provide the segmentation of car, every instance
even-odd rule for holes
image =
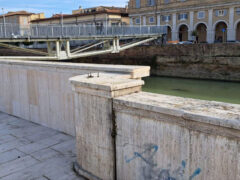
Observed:
[[[193,44],[193,41],[182,41],[177,44]]]

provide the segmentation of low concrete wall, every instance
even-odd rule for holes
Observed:
[[[22,118],[26,119],[66,133],[71,135],[75,135],[74,110],[74,94],[72,91],[71,86],[68,80],[70,77],[91,72],[104,72],[115,73],[115,74],[125,78],[140,78],[149,75],[149,67],[125,66],[104,65],[86,64],[61,63],[57,62],[41,62],[19,61],[0,61],[0,111]]]
[[[153,180],[157,179],[162,180],[227,180],[233,180],[240,179],[240,153],[239,149],[240,135],[240,106],[231,104],[198,100],[164,95],[140,92],[140,87],[143,83],[139,80],[129,80],[104,76],[100,78],[95,76],[90,80],[83,76],[79,76],[71,79],[75,93],[76,101],[82,102],[82,98],[88,106],[78,103],[76,109],[77,162],[74,167],[78,173],[90,179],[116,179],[127,180],[131,179],[144,180]]]
[[[240,164],[239,160],[240,154],[239,150],[240,134],[240,106],[222,103],[196,100],[141,92],[113,99],[117,130],[116,145],[117,179],[136,179],[140,180],[149,179],[162,179],[186,180],[190,179],[203,180],[227,180],[233,180],[240,179]]]

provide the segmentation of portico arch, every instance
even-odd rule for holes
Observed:
[[[221,21],[217,21],[214,26],[215,38],[215,42],[226,42],[227,40],[227,33],[228,25],[226,21],[220,20]]]
[[[167,41],[172,41],[172,30],[171,26],[168,25],[167,28]]]
[[[206,42],[207,40],[207,25],[204,23],[198,23],[195,28],[195,29],[197,33],[197,37],[196,41],[201,43],[202,42]]]
[[[239,41],[240,41],[240,19],[237,21],[236,22],[234,28],[236,31],[236,40]]]
[[[188,34],[189,28],[187,24],[180,24],[178,27],[179,37],[179,41],[188,41]]]

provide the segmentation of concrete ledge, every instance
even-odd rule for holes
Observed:
[[[119,105],[138,109],[142,110],[174,116],[187,120],[210,124],[240,130],[240,105],[237,105],[225,103],[210,101],[199,100],[172,96],[163,95],[150,93],[141,92],[137,93],[120,97],[114,99],[114,108],[120,110],[123,108],[119,108]],[[131,111],[131,113],[138,112],[136,111]],[[148,114],[145,115],[148,116]]]
[[[139,78],[146,77],[150,75],[150,67],[148,66],[133,66],[119,65],[97,64],[77,63],[54,62],[34,61],[13,60],[2,60],[1,59],[0,64],[15,65],[22,65],[26,67],[28,66],[39,67],[45,67],[57,68],[66,69],[79,70],[83,70],[95,72],[112,72],[126,74],[130,74],[130,78]]]

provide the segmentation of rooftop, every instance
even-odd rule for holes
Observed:
[[[76,160],[75,145],[75,138],[52,129],[18,118],[5,114],[0,112],[0,179],[3,180],[76,180],[82,179],[75,174],[72,169],[72,163]]]
[[[55,14],[51,17],[49,18],[37,19],[30,22],[34,22],[45,21],[59,19],[62,17],[65,19],[68,18],[84,16],[92,15],[103,14],[118,14],[122,16],[128,16],[127,10],[126,8],[112,7],[98,6],[100,7],[98,7],[83,9],[76,10],[77,12],[73,14]]]
[[[9,12],[3,15],[6,16],[5,17],[17,15],[24,15],[29,16],[33,14],[36,14],[34,13],[33,13],[25,11],[17,11],[15,12]],[[4,16],[2,15],[0,15],[0,17]]]

